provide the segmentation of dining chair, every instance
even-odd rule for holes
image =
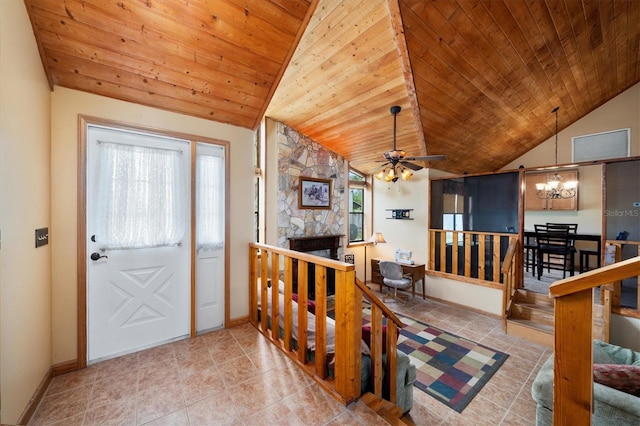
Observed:
[[[563,271],[563,278],[565,278],[567,270],[572,277],[574,275],[575,259],[575,248],[571,246],[570,227],[563,224],[534,224],[537,245],[536,249],[537,255],[537,268],[538,280],[542,276],[542,272],[545,267],[549,273],[551,269]]]

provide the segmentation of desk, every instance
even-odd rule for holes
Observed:
[[[599,268],[601,264],[602,242],[602,236],[599,234],[586,234],[576,233],[574,234],[569,234],[570,239],[574,241],[593,241],[597,243],[597,248],[594,254],[597,256],[597,264]],[[536,234],[535,231],[530,231],[524,230],[524,245],[526,246],[531,244],[531,238],[535,239]],[[535,246],[535,243],[532,244]],[[535,263],[533,266],[535,267]]]
[[[411,276],[412,288],[412,296],[415,297],[415,286],[418,281],[422,281],[422,298],[426,300],[424,276],[425,278],[425,263],[418,263],[410,265],[399,262],[396,262],[402,265],[403,273]],[[372,282],[380,285],[380,291],[381,293],[384,284],[382,275],[380,273],[379,265],[380,261],[389,259],[371,258]]]

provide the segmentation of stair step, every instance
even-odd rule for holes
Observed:
[[[553,329],[554,323],[554,312],[552,307],[528,304],[515,303],[511,308],[511,312],[510,319],[528,320],[537,323],[543,324]]]
[[[554,306],[554,301],[546,295],[522,289],[518,289],[515,294],[514,303],[528,303],[543,306]]]
[[[402,409],[398,406],[367,391],[360,399],[362,402],[392,425],[396,425],[400,426],[405,425],[413,425],[413,422],[409,419],[403,418]]]
[[[521,319],[515,319],[509,318],[507,321],[507,334],[523,338],[532,342],[544,345],[553,349],[554,339],[554,327],[547,324],[538,323],[534,321]]]

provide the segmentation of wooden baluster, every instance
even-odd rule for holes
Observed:
[[[386,373],[389,378],[390,401],[395,404],[397,399],[396,397],[397,387],[397,377],[396,373],[397,369],[397,334],[398,332],[396,324],[392,321],[388,321],[386,333],[387,339],[387,360]]]
[[[287,353],[292,350],[293,318],[292,299],[293,268],[293,259],[286,255],[284,262],[284,309],[283,340],[284,348]]]
[[[440,267],[439,271],[446,272],[446,232],[442,231],[441,233],[440,231]]]
[[[277,341],[280,339],[279,332],[279,313],[280,308],[279,297],[279,254],[275,253],[271,253],[271,275],[270,279],[271,287],[271,332],[272,340]]]
[[[260,296],[261,304],[261,316],[260,318],[261,330],[263,334],[268,335],[268,268],[268,264],[269,252],[265,249],[261,249],[261,259],[260,286],[261,298]]]
[[[454,231],[452,233],[452,250],[451,263],[452,267],[451,272],[452,274],[457,275],[459,274],[458,261],[458,253],[459,249],[458,244],[458,232]]]
[[[469,233],[465,233],[464,237],[464,241],[465,247],[464,246],[465,258],[465,265],[464,274],[467,278],[471,276],[471,262],[472,254],[471,247],[472,235]]]
[[[372,364],[373,382],[374,394],[379,397],[382,397],[382,311],[378,306],[374,304],[371,309],[371,328],[370,345]]]
[[[481,235],[473,234],[478,236],[478,278],[484,280],[485,278],[485,261],[486,257],[485,240],[485,235]]]
[[[435,270],[436,237],[436,231],[432,230],[430,231],[429,232],[429,269],[431,270]]]
[[[308,289],[308,262],[304,261],[298,260],[298,283],[297,290],[298,298],[297,302],[298,308],[298,332],[297,341],[298,343],[297,358],[299,362],[306,365],[307,357],[308,327],[307,315]]]
[[[492,276],[492,281],[498,283],[500,282],[500,265],[501,243],[501,239],[499,235],[493,235],[493,252],[492,263],[493,267]]]
[[[315,292],[316,296],[315,303],[315,320],[316,332],[315,341],[316,345],[315,354],[315,367],[316,375],[323,379],[327,377],[326,358],[326,310],[326,290],[327,268],[316,264],[315,269]]]

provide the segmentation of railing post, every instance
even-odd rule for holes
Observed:
[[[557,298],[555,302],[554,365],[554,394],[553,421],[554,425],[566,425],[570,424],[583,425],[591,424],[593,361],[592,325],[593,309],[592,290],[588,289]]]
[[[360,346],[362,318],[362,292],[356,291],[355,280],[355,270],[347,271],[336,271],[335,311],[336,315],[335,342],[336,348],[342,348],[335,353],[335,389],[347,401],[351,401],[360,396],[360,382],[361,360]]]

